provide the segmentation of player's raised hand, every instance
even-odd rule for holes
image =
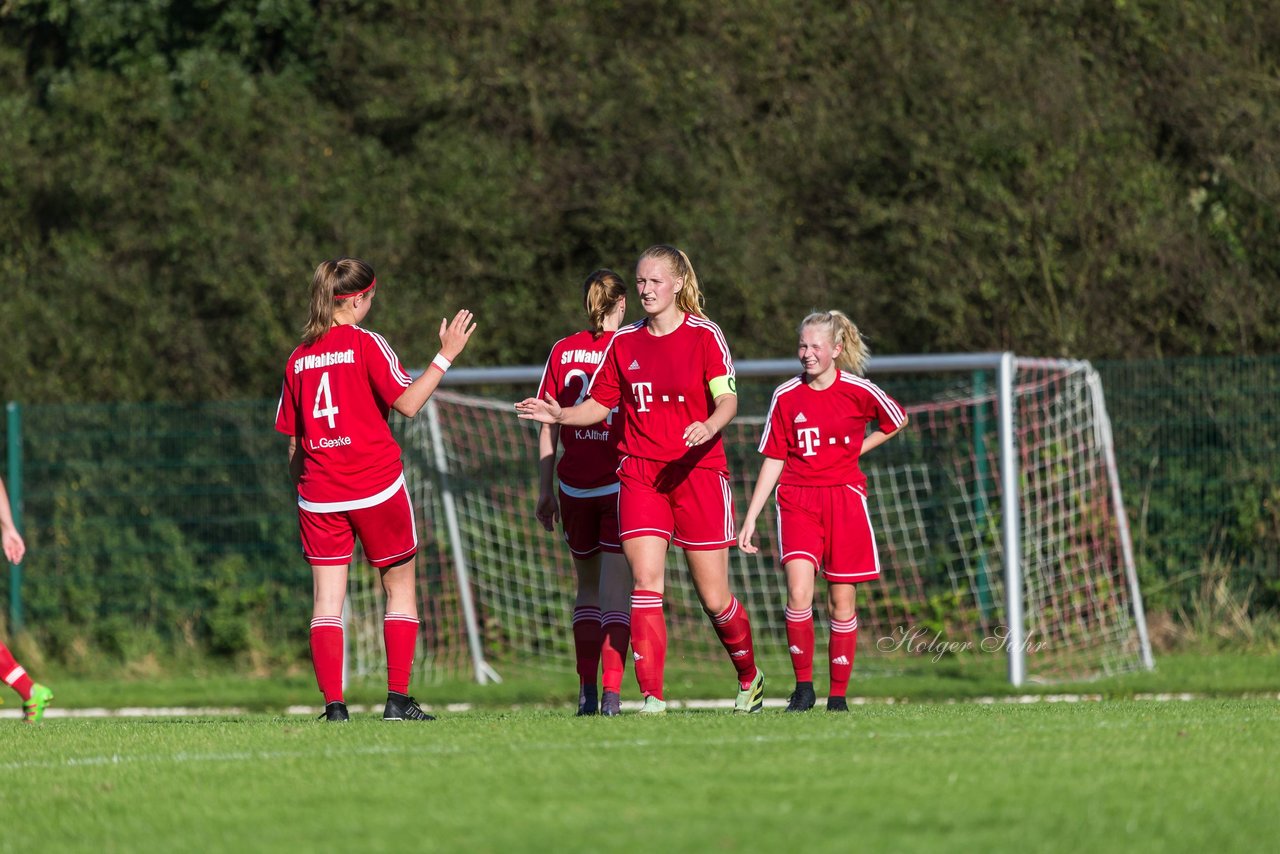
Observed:
[[[465,347],[471,335],[476,330],[476,325],[473,321],[473,314],[468,310],[464,309],[459,311],[451,321],[442,318],[439,334],[441,344],[440,353],[447,359],[451,361],[457,357]]]
[[[563,409],[549,392],[542,400],[535,397],[528,398],[515,404],[519,419],[536,420],[541,423],[554,424],[558,423]]]

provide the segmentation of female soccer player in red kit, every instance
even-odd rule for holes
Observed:
[[[828,580],[830,683],[827,710],[847,711],[846,693],[855,654],[857,631],[854,585],[880,577],[880,566],[867,503],[866,479],[858,464],[860,454],[880,446],[906,425],[908,418],[899,404],[862,376],[869,352],[857,328],[842,312],[812,313],[800,323],[798,353],[803,371],[775,389],[759,449],[765,457],[738,538],[738,546],[749,555],[759,551],[752,542],[758,516],[777,484],[778,548],[787,579],[786,633],[797,684],[787,707],[788,712],[804,712],[814,707],[813,670],[814,631],[812,609],[815,575],[820,572]],[[867,425],[874,421],[879,428],[867,436]]]
[[[631,581],[619,538],[617,511],[617,450],[621,429],[621,415],[614,409],[601,422],[587,427],[562,428],[542,423],[539,440],[540,495],[535,515],[549,532],[558,518],[562,521],[564,537],[573,556],[578,581],[572,624],[580,686],[578,715],[616,716],[620,711],[620,693],[630,632],[629,598]],[[587,387],[626,311],[626,285],[617,273],[603,268],[589,275],[583,285],[583,302],[592,327],[558,341],[549,354],[537,395],[539,399],[549,395],[565,408],[585,399]],[[596,669],[602,669],[602,697],[596,695]],[[563,444],[564,452],[556,465],[557,442]],[[559,480],[559,496],[553,486],[557,473]]]
[[[520,416],[552,424],[584,426],[602,421],[615,405],[621,407],[624,426],[619,448],[619,528],[624,551],[632,571],[631,626],[636,678],[644,698],[643,713],[664,713],[663,684],[667,639],[663,606],[665,559],[670,543],[682,547],[697,594],[738,674],[737,713],[762,710],[764,677],[756,666],[749,619],[728,585],[728,546],[734,542],[733,510],[726,461],[720,434],[737,412],[733,359],[719,327],[704,316],[698,280],[686,254],[672,246],[658,245],[645,250],[636,266],[637,291],[647,318],[617,331],[591,381],[586,401],[565,409],[555,400],[530,398],[516,405]]]
[[[0,642],[0,679],[15,690],[23,699],[24,720],[33,723],[41,721],[46,708],[54,698],[53,692],[46,686],[33,682],[25,670],[15,659],[7,646]],[[24,541],[16,527],[4,483],[0,479],[0,544],[8,561],[13,564],[20,564],[26,550]]]
[[[391,408],[410,418],[421,409],[475,329],[470,311],[459,311],[450,323],[442,320],[439,332],[441,347],[427,371],[412,380],[382,336],[359,327],[369,311],[378,288],[372,267],[357,258],[322,261],[313,275],[309,315],[301,343],[288,358],[275,429],[289,436],[290,473],[298,489],[299,520],[304,557],[312,567],[314,604],[309,641],[317,680],[327,706],[322,718],[335,722],[348,720],[342,686],[344,627],[341,617],[355,537],[359,537],[368,561],[380,570],[386,601],[384,627],[389,685],[383,720],[432,720],[407,693],[419,625],[415,573],[417,536],[398,446],[386,421]]]

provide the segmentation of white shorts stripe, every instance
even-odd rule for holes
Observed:
[[[584,489],[570,486],[561,481],[558,488],[566,495],[576,498],[592,498],[615,494],[619,492],[620,488],[620,483],[616,482],[602,486]]]
[[[398,489],[405,487],[405,480],[402,473],[392,484],[376,494],[365,498],[346,501],[332,502],[314,502],[308,501],[299,496],[298,501],[299,507],[310,512],[323,513],[340,512],[367,508],[377,506],[392,497]]]

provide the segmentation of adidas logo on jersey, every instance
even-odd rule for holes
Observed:
[[[628,369],[629,370],[639,370],[640,368],[639,363],[638,365],[638,360],[633,360]]]
[[[633,659],[637,662],[642,660],[643,656],[637,652],[633,652]]]
[[[794,423],[798,424],[807,422],[807,419],[803,412],[801,412],[794,418]]]
[[[802,649],[796,645],[792,645],[788,648],[790,654],[795,655],[799,655],[803,653]]]
[[[846,656],[842,655],[831,660],[831,663],[837,665],[849,665],[850,663],[849,659]]]

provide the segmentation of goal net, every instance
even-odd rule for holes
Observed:
[[[990,358],[938,357],[892,357],[873,360],[870,377],[903,404],[912,419],[901,435],[864,457],[883,577],[858,587],[858,675],[896,671],[914,663],[953,661],[976,669],[1007,667],[1015,685],[1025,678],[1047,681],[1088,678],[1152,665],[1098,374],[1086,362],[1022,359],[984,353]],[[512,403],[536,387],[538,368],[523,385],[497,386],[511,377],[474,368],[469,378],[490,384],[481,394],[441,389],[416,421],[395,420],[419,520],[423,626],[417,676],[430,680],[471,673],[482,681],[537,668],[573,673],[572,615],[575,587],[572,560],[559,535],[543,531],[532,515],[538,493],[536,424],[516,419]],[[784,619],[785,585],[775,549],[772,502],[757,524],[761,549],[757,556],[730,549],[731,589],[749,610],[759,657],[779,673],[789,672]],[[794,372],[794,362],[739,363],[740,414],[724,433],[738,514],[744,512],[760,462],[756,449],[772,388]],[[699,606],[678,548],[671,551],[667,568],[668,671],[725,672],[730,665]],[[350,663],[356,672],[379,672],[383,666],[381,594],[375,571],[357,561],[349,602]],[[826,634],[822,582],[814,598],[820,651]],[[1005,483],[1015,484],[1016,502],[1005,502]],[[1003,432],[1001,388],[1009,394]]]

